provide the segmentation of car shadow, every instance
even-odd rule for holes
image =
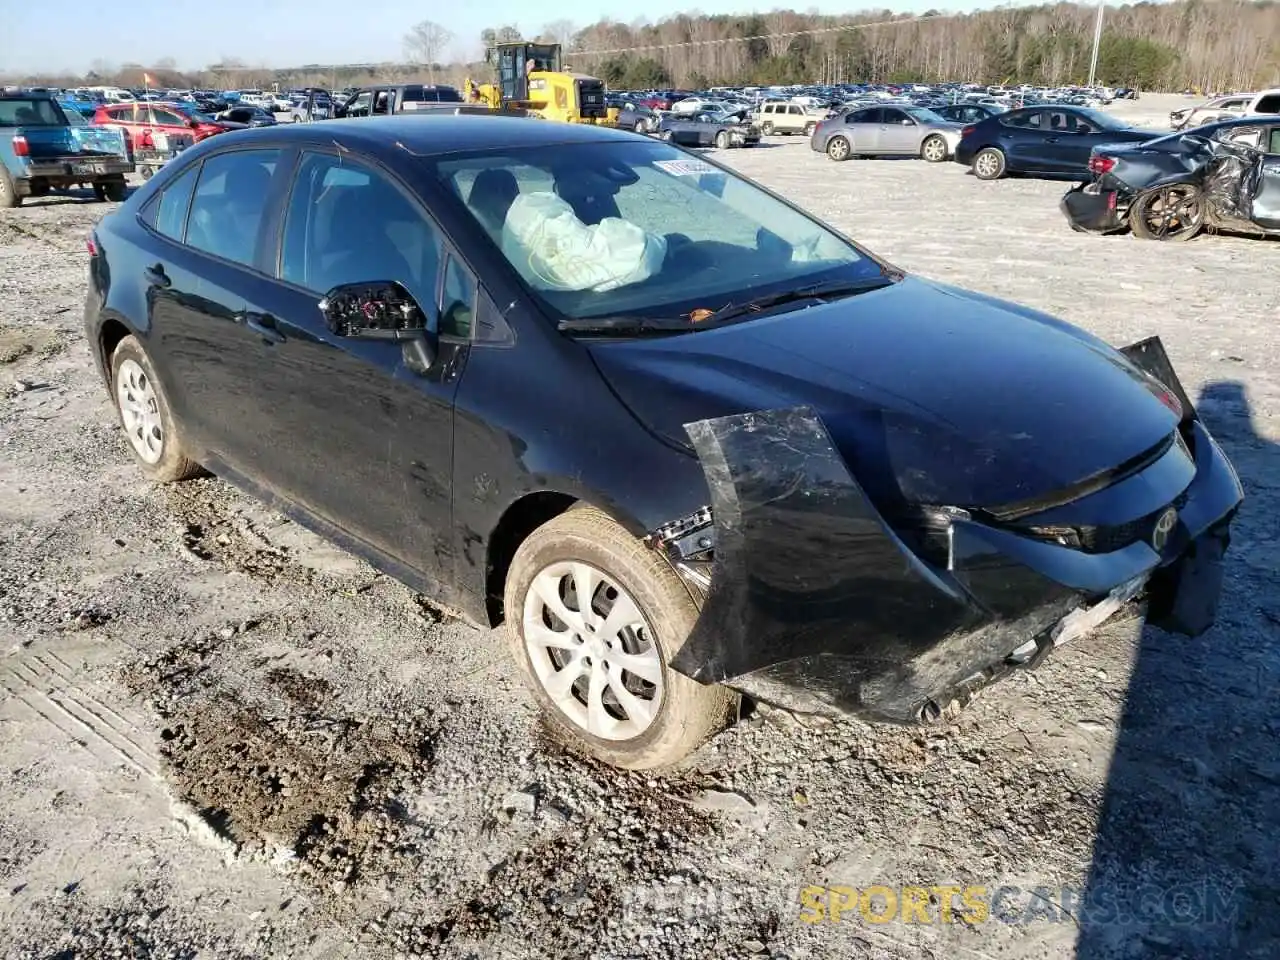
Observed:
[[[28,196],[23,199],[23,207],[52,207],[72,205],[93,204],[104,202],[96,199],[92,190],[88,188],[76,188],[63,191],[56,191],[43,196],[35,197]],[[130,183],[126,197],[138,188]]]
[[[1108,960],[1121,957],[1240,958],[1280,957],[1280,828],[1280,578],[1276,577],[1275,519],[1280,510],[1280,447],[1257,433],[1243,384],[1235,381],[1208,383],[1195,404],[1202,420],[1237,467],[1247,497],[1232,528],[1221,604],[1215,626],[1194,640],[1145,626],[1133,666],[1101,808],[1089,876],[1075,913],[1079,960]]]

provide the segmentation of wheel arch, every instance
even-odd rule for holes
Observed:
[[[608,499],[591,491],[571,490],[570,484],[551,487],[524,493],[505,508],[486,540],[484,577],[486,614],[490,628],[498,627],[504,620],[503,599],[506,581],[515,552],[534,530],[558,516],[578,506],[591,506],[603,512],[638,539],[643,537],[649,532],[640,521]]]
[[[121,318],[114,314],[107,314],[101,321],[97,330],[94,347],[99,368],[109,384],[111,376],[111,357],[119,343],[128,336],[136,336],[137,332],[133,329]]]

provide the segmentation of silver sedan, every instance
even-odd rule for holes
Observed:
[[[811,149],[825,153],[833,160],[842,161],[855,156],[870,155],[916,156],[931,162],[941,162],[952,156],[960,140],[962,124],[948,121],[929,110],[911,105],[861,106],[829,118],[818,125],[811,137]]]

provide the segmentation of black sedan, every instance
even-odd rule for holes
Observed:
[[[1094,146],[1115,143],[1137,143],[1159,137],[1161,132],[1128,127],[1107,114],[1081,107],[1049,105],[1023,108],[1002,113],[965,128],[953,159],[972,168],[974,175],[983,180],[996,180],[1010,173],[1030,174],[1043,177],[1087,177],[1089,157]]]
[[[276,117],[271,113],[258,106],[246,104],[239,104],[216,114],[215,118],[220,121],[238,124],[249,127],[275,126],[277,122]]]
[[[1121,232],[1128,226],[1137,237],[1166,241],[1188,241],[1205,227],[1259,235],[1280,235],[1280,118],[1251,117],[1207,125],[1136,145],[1096,147],[1088,165],[1095,179],[1072,189],[1060,204],[1071,225],[1079,231],[1103,233]]]
[[[1004,108],[991,104],[964,102],[960,102],[931,107],[932,112],[949,121],[966,124],[975,124],[1004,112]]]
[[[682,146],[727,148],[753,146],[760,142],[760,129],[747,120],[744,112],[728,113],[711,113],[703,112],[690,117],[668,114],[661,119],[656,131],[659,138]]]
[[[1145,600],[1153,624],[1194,635],[1212,625],[1229,525],[1243,495],[1234,471],[1188,401],[1157,338],[1118,351],[1049,315],[904,273],[784,200],[713,162],[628,131],[497,117],[417,117],[283,125],[205,140],[180,155],[98,224],[91,237],[85,332],[139,467],[153,481],[179,481],[208,468],[485,627],[504,623],[512,655],[553,728],[568,743],[624,768],[662,767],[679,761],[735,716],[739,692],[799,710],[859,713],[910,723],[934,720],[985,682],[1040,660],[1130,603]]]

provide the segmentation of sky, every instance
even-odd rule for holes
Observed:
[[[249,65],[285,67],[309,63],[334,64],[390,61],[404,59],[403,36],[412,25],[428,18],[454,33],[449,60],[479,56],[479,33],[485,27],[515,24],[527,34],[537,33],[547,20],[564,18],[582,26],[600,20],[602,6],[589,0],[561,0],[553,6],[498,0],[483,3],[430,5],[401,0],[319,0],[283,4],[260,0],[129,0],[127,14],[106,16],[100,0],[60,0],[53,20],[41,4],[23,0],[0,0],[0,74],[83,72],[97,59],[116,66],[128,62],[150,64],[168,56],[181,68],[195,69],[235,56]],[[641,14],[652,22],[671,14],[696,10],[708,14],[766,12],[785,3],[724,0],[652,0],[632,6],[614,6],[612,18],[628,22]],[[945,2],[931,4],[926,0],[857,3],[846,0],[798,0],[792,8],[829,14],[888,8],[905,13],[954,8]],[[963,9],[997,5],[989,0],[968,0]]]

